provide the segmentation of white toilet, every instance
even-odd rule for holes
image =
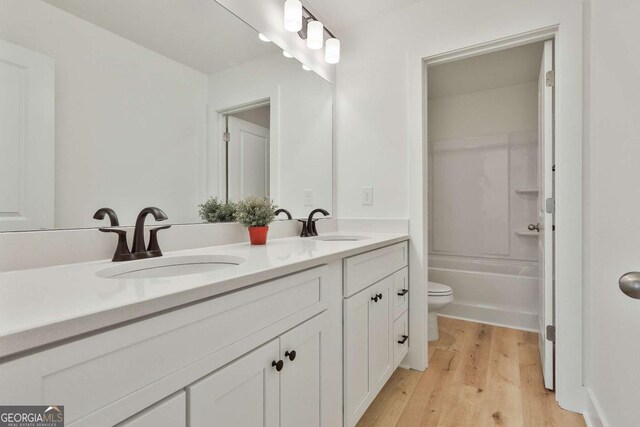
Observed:
[[[453,302],[453,292],[451,287],[440,283],[428,281],[428,286],[428,340],[433,341],[439,339],[438,323],[437,312],[452,302]]]

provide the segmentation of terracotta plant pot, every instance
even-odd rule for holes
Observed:
[[[251,245],[262,245],[266,244],[269,227],[266,226],[261,227],[248,227],[250,237]]]

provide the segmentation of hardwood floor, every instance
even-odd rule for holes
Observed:
[[[439,321],[440,339],[429,344],[429,368],[424,372],[411,371],[400,368],[396,371],[358,423],[358,427],[373,426],[385,427],[392,426],[502,426],[531,427],[554,426],[564,427],[585,426],[582,416],[562,409],[557,405],[553,392],[544,389],[538,349],[537,334],[523,331],[440,317]]]

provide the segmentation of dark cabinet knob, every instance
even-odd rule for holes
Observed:
[[[409,291],[408,289],[404,289],[400,290],[397,294],[398,296],[402,296],[406,295]]]
[[[382,300],[383,296],[383,294],[377,294],[378,299],[381,300]]]
[[[399,345],[400,344],[404,344],[407,341],[408,337],[408,335],[402,335],[400,340],[398,340]]]
[[[376,295],[372,297],[371,296],[371,300],[377,303],[378,301],[378,296]]]
[[[287,357],[291,360],[289,361],[294,361],[296,357],[296,351],[294,350],[290,351],[286,351],[285,353],[285,357]]]
[[[282,360],[277,360],[279,361],[274,361],[272,362],[272,366],[279,372],[283,369],[284,363]]]

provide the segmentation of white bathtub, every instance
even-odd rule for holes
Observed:
[[[441,311],[440,315],[508,327],[533,331],[537,331],[538,289],[538,262],[497,260],[481,258],[435,255],[430,254],[428,260],[429,265],[428,272],[429,281],[439,282],[451,286],[454,294],[454,302]]]

